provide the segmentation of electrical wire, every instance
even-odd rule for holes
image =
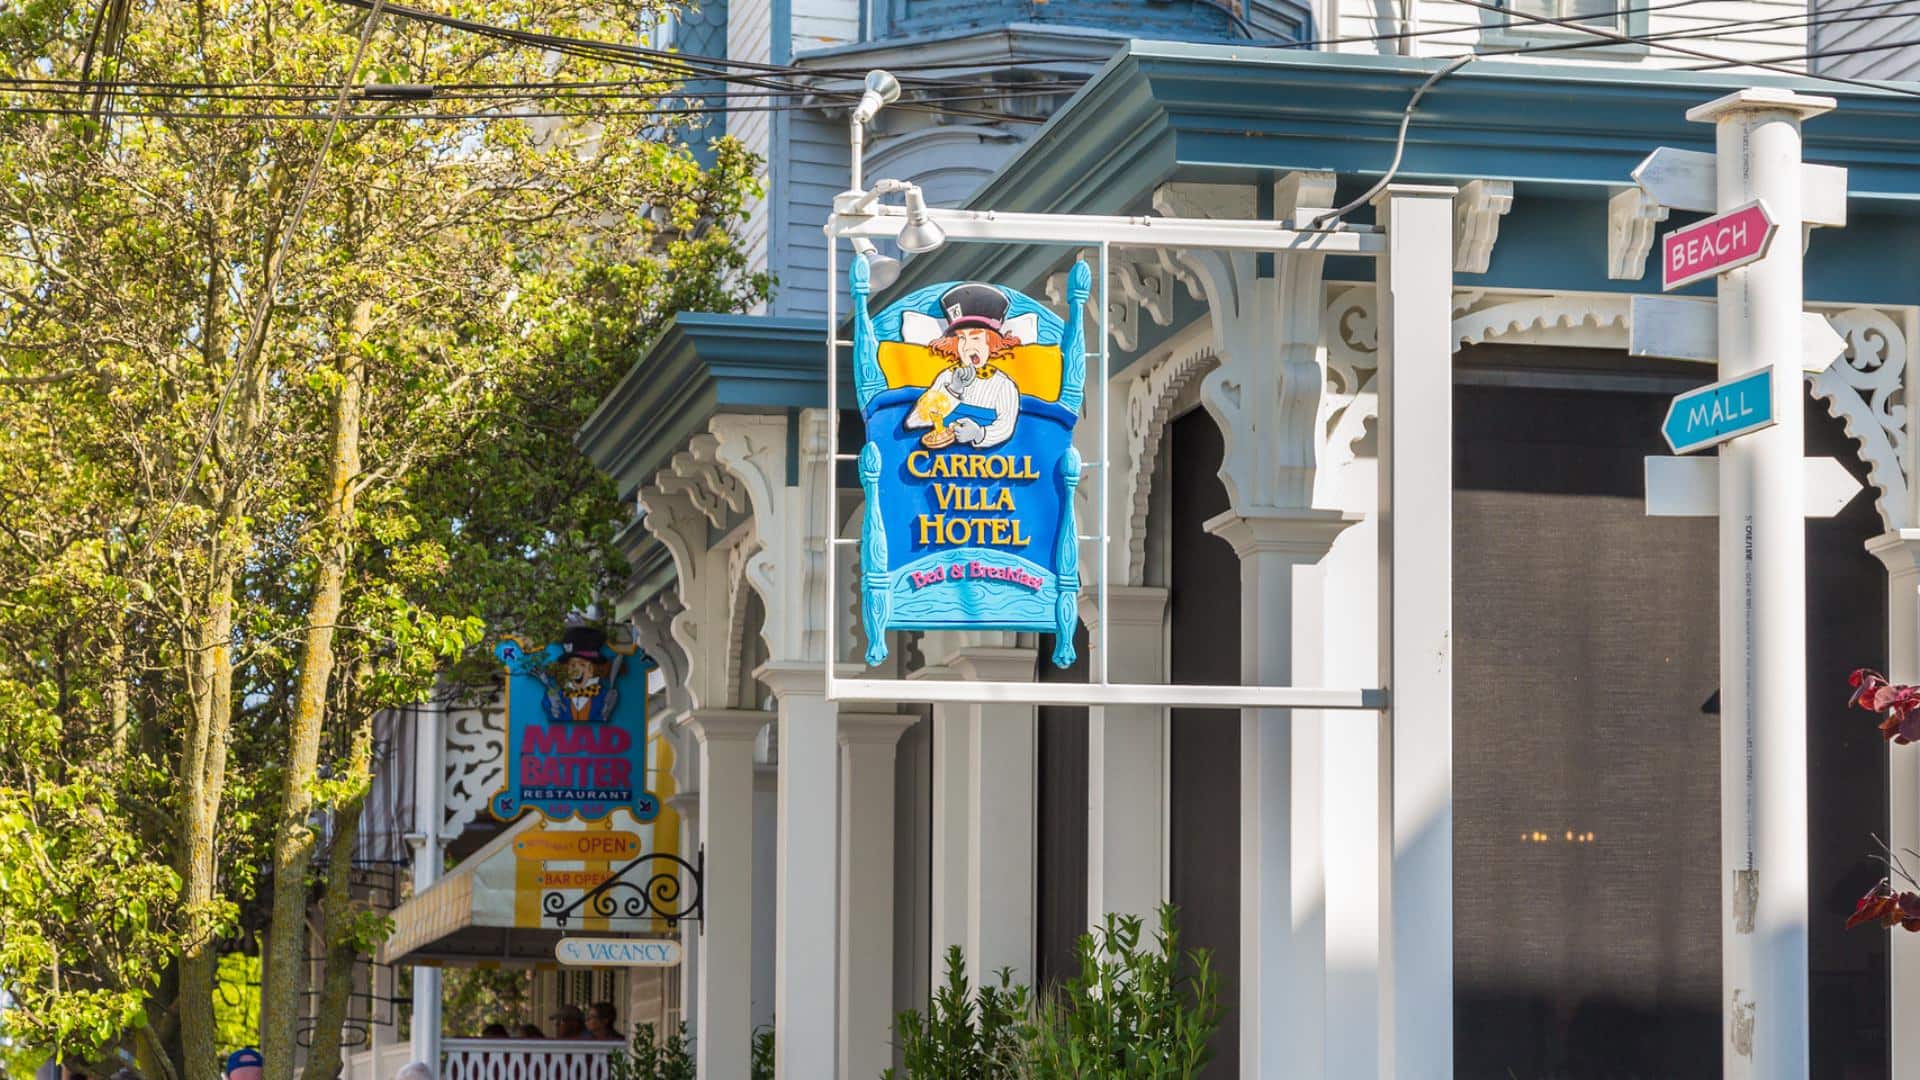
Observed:
[[[1471,7],[1497,13],[1518,15],[1530,22],[1568,27],[1576,31],[1618,43],[1642,44],[1707,61],[1754,68],[1802,78],[1920,98],[1920,88],[1796,69],[1760,61],[1737,60],[1720,55],[1669,43],[1659,35],[1632,36],[1583,25],[1576,20],[1533,15],[1479,0],[1455,0]]]

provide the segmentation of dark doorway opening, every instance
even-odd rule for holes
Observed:
[[[1714,519],[1648,518],[1644,512],[1644,457],[1666,452],[1657,429],[1672,393],[1705,380],[1705,372],[1587,351],[1485,347],[1460,353],[1455,446],[1455,850],[1456,1074],[1464,1078],[1720,1076],[1719,751],[1717,688],[1717,528]],[[1834,520],[1809,524],[1809,713],[1813,1076],[1886,1075],[1886,944],[1883,934],[1845,935],[1839,928],[1854,899],[1876,875],[1864,857],[1886,819],[1885,756],[1872,727],[1844,716],[1846,670],[1884,661],[1884,573],[1860,545],[1881,530],[1866,494]],[[1809,404],[1808,452],[1853,460],[1839,424]]]
[[[1215,1055],[1204,1075],[1215,1078],[1238,1077],[1239,813],[1240,714],[1236,709],[1171,709],[1169,750],[1170,898],[1178,908],[1183,949],[1210,949],[1227,1013],[1213,1044]],[[1228,497],[1217,475],[1225,448],[1216,424],[1204,411],[1195,410],[1174,421],[1166,447],[1170,455],[1169,551],[1170,663],[1173,683],[1235,685],[1240,682],[1239,563],[1229,543],[1204,531],[1203,522],[1229,508]]]

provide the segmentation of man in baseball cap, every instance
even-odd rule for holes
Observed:
[[[249,1047],[234,1051],[227,1059],[225,1067],[226,1080],[262,1080],[264,1060],[260,1052],[256,1049]]]

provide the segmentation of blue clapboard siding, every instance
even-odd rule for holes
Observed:
[[[727,56],[728,0],[701,0],[697,7],[685,8],[676,13],[675,46],[679,52],[692,56],[723,58]],[[685,137],[703,167],[712,165],[711,140],[726,133],[726,118],[723,112],[695,118]],[[685,82],[689,104],[697,107],[720,108],[727,104],[725,96],[714,96],[725,90],[725,82],[715,79],[696,79]]]
[[[825,262],[825,237],[822,229],[834,195],[848,186],[847,126],[810,110],[787,114],[787,143],[783,153],[785,189],[777,194],[785,206],[783,226],[774,251],[772,265],[779,278],[772,314],[823,317],[825,310],[824,274]]]
[[[773,315],[820,317],[825,314],[825,238],[822,227],[834,196],[848,183],[846,125],[809,111],[787,114],[783,237],[773,256],[781,280],[772,311]],[[959,207],[1014,153],[1033,128],[1011,124],[1006,128],[955,124],[931,126],[874,141],[866,159],[868,179],[897,178],[920,184],[930,205]],[[841,281],[839,309],[844,314],[848,297]],[[841,271],[851,256],[849,247],[841,246]]]

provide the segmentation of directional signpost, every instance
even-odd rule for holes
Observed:
[[[1772,369],[1767,368],[1681,394],[1674,398],[1662,426],[1662,433],[1675,454],[1687,454],[1714,446],[1731,439],[1774,425]]]
[[[1676,397],[1662,431],[1677,454],[1719,445],[1718,459],[1648,468],[1648,500],[1697,508],[1706,489],[1717,493],[1720,586],[1722,1075],[1728,1080],[1802,1080],[1809,1075],[1805,528],[1809,475],[1804,456],[1802,371],[1826,366],[1845,349],[1829,327],[1812,326],[1805,316],[1800,239],[1806,226],[1843,225],[1846,214],[1845,170],[1802,163],[1801,122],[1833,108],[1833,99],[1756,87],[1690,109],[1687,119],[1716,125],[1714,156],[1661,147],[1632,172],[1646,196],[1670,208],[1714,214],[1666,234],[1662,251],[1663,292],[1711,277],[1718,280],[1710,335],[1698,309],[1634,304],[1636,353],[1716,361],[1720,382]]]

